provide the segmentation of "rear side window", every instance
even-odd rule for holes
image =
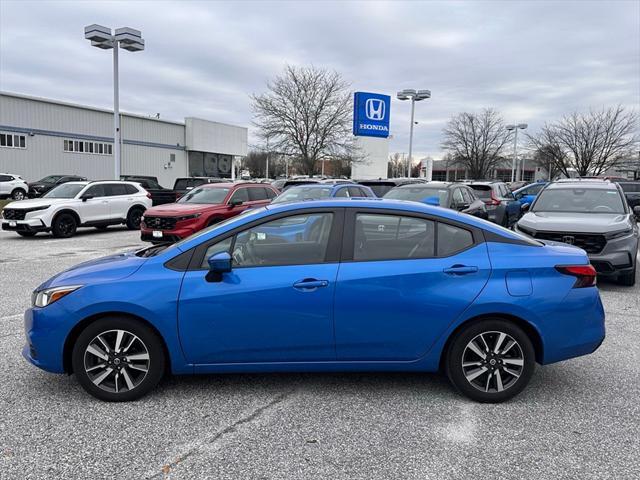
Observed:
[[[624,192],[629,193],[640,192],[640,183],[621,183],[620,185],[622,188]]]
[[[455,226],[438,222],[438,256],[448,256],[470,247],[474,244],[472,233],[465,229]]]
[[[366,197],[367,195],[363,193],[363,192],[360,188],[356,187],[348,187],[349,195],[349,196],[354,197]]]
[[[124,184],[106,184],[105,187],[106,192],[107,196],[116,196],[127,195],[127,193],[126,188]]]
[[[13,179],[12,177],[3,175],[0,175],[0,182],[5,182],[12,181]]]
[[[126,184],[125,183],[125,188],[126,194],[130,195],[139,193],[139,191],[134,185]]]
[[[435,221],[412,217],[388,215],[357,214],[355,223],[354,250],[353,256],[354,260],[381,260],[427,258],[434,256],[435,238]]]

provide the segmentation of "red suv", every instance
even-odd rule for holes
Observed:
[[[176,203],[160,205],[146,210],[141,223],[141,240],[157,243],[171,241],[177,241],[218,222],[237,215],[250,208],[261,207],[270,203],[278,194],[277,190],[267,184],[249,183],[214,183],[200,186],[190,191],[179,199]]]

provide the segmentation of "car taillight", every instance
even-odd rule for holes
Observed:
[[[576,277],[576,282],[572,288],[581,288],[595,286],[596,284],[596,277],[597,273],[594,267],[590,265],[561,266],[557,266],[555,267],[557,271],[563,274]]]
[[[147,192],[146,197],[147,195],[147,198],[151,199],[152,197],[151,193]]]
[[[490,195],[490,199],[484,202],[488,205],[492,205],[495,206],[500,205],[500,200],[497,198],[496,198],[494,193],[492,189]]]

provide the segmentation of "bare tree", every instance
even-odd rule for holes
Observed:
[[[402,158],[402,155],[399,153],[395,153],[389,156],[388,167],[388,171],[387,175],[389,179],[390,178],[401,177],[405,175],[406,165]]]
[[[504,160],[502,153],[511,137],[511,133],[505,129],[503,120],[499,113],[492,109],[485,109],[478,114],[472,113],[460,113],[451,119],[443,131],[444,137],[442,148],[453,155],[467,170],[471,178],[483,178],[489,176],[493,170]]]
[[[319,160],[348,156],[354,157],[355,145],[351,134],[352,110],[351,95],[348,84],[337,72],[313,67],[303,67],[287,66],[283,74],[267,83],[267,92],[259,95],[253,95],[254,124],[258,127],[260,136],[264,139],[268,138],[272,149],[291,155],[299,173],[315,174]]]
[[[625,110],[622,106],[596,111],[591,110],[587,113],[574,113],[564,117],[560,121],[545,124],[537,135],[529,137],[531,146],[537,150],[543,152],[559,171],[568,177],[573,169],[579,176],[599,175],[619,165],[631,156],[638,143],[637,131],[639,118],[637,112]]]
[[[244,168],[248,170],[253,178],[260,178],[265,177],[266,171],[266,166],[267,152],[254,151],[250,151],[244,159],[243,164]],[[271,170],[271,164],[270,166],[270,173],[273,174],[273,170]]]

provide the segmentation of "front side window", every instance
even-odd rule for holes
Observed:
[[[42,198],[75,198],[76,196],[85,186],[84,184],[71,184],[67,183],[58,186],[54,188],[45,194]]]
[[[267,196],[264,188],[262,187],[250,187],[252,188],[248,188],[248,192],[250,201],[262,201],[267,200]]]
[[[229,191],[229,188],[215,188],[202,187],[196,188],[184,195],[176,202],[179,203],[206,204],[222,204]]]
[[[384,260],[422,258],[435,257],[435,222],[420,218],[392,215],[364,214],[357,214],[355,223],[354,248],[353,256],[354,260]]]
[[[262,224],[244,231],[236,235],[232,250],[233,266],[246,267],[309,264],[321,263],[325,261],[333,219],[333,213],[313,213],[282,218]]]
[[[248,195],[247,188],[238,188],[232,195],[229,201],[229,203],[237,202],[239,201],[243,203],[249,201],[249,197]]]
[[[537,196],[537,200],[534,204],[533,212],[555,212],[578,213],[613,213],[622,214],[626,213],[622,199],[618,191],[614,189],[578,188],[554,188],[552,189],[546,189]]]
[[[225,239],[208,247],[204,256],[202,263],[200,267],[204,269],[208,269],[208,259],[213,255],[224,252],[230,253],[231,245],[232,247],[234,236]]]

